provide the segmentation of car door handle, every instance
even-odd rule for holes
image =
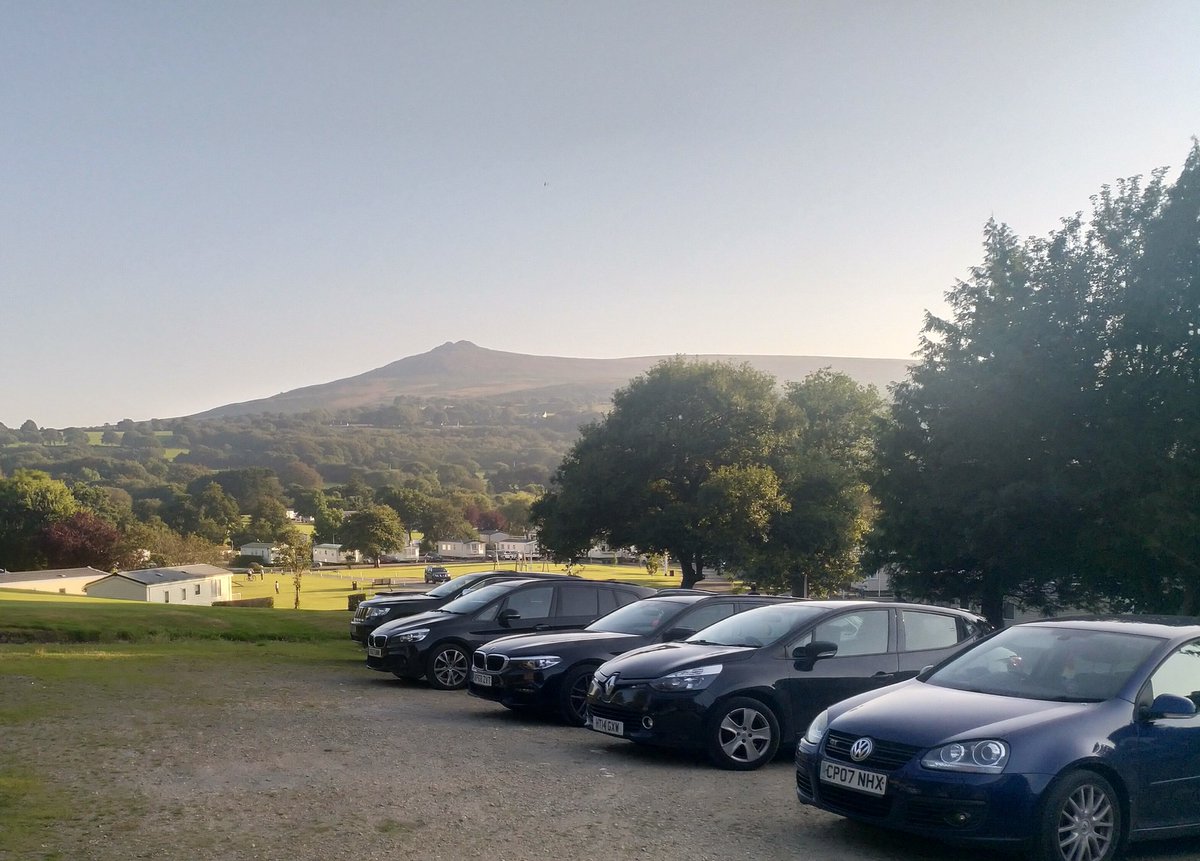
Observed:
[[[534,627],[534,631],[541,631],[548,630],[552,627],[548,624],[539,624]]]
[[[885,678],[893,676],[897,674],[883,671],[877,671],[873,676],[873,678]]]

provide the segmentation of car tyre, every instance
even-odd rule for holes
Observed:
[[[567,672],[562,679],[558,696],[558,715],[565,723],[572,726],[584,726],[587,719],[587,693],[595,668],[589,665],[576,667]]]
[[[1039,861],[1110,861],[1118,854],[1122,833],[1122,812],[1119,797],[1110,782],[1095,772],[1080,770],[1067,773],[1052,784],[1043,803],[1035,837],[1035,858]]]
[[[757,769],[773,759],[780,745],[780,730],[778,721],[772,709],[761,701],[746,697],[733,697],[719,703],[711,709],[705,723],[705,749],[711,761],[719,767],[730,770],[747,771]]]
[[[434,649],[427,660],[426,677],[431,687],[440,690],[456,690],[466,687],[470,664],[470,657],[465,647],[456,643],[446,643]]]

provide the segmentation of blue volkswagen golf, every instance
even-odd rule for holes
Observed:
[[[957,843],[1026,849],[1026,857],[1047,861],[1109,861],[1127,841],[1200,834],[1200,619],[1155,617],[1114,617],[1027,623],[1003,630],[909,681],[845,700],[816,716],[796,750],[796,790],[800,801],[853,819]]]

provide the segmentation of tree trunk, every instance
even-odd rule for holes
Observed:
[[[699,568],[699,564],[700,560],[698,556],[689,553],[685,554],[675,554],[680,563],[681,569],[681,588],[692,588],[698,583],[701,578],[701,572]]]
[[[1185,569],[1183,573],[1184,592],[1182,600],[1182,607],[1172,610],[1183,615],[1193,616],[1197,614],[1198,610],[1197,603],[1198,605],[1197,577],[1193,572]]]
[[[982,591],[980,598],[982,615],[997,629],[1002,628],[1004,624],[1003,612],[1004,598],[1003,592],[997,583],[988,582],[992,579],[985,574]]]

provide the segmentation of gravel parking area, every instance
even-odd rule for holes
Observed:
[[[698,755],[650,750],[550,721],[513,713],[460,692],[439,692],[366,670],[347,643],[348,661],[297,672],[267,656],[229,678],[218,668],[174,666],[141,702],[101,701],[89,707],[87,725],[63,718],[6,732],[5,744],[20,745],[75,796],[95,799],[95,810],[79,811],[49,837],[39,857],[104,861],[201,858],[324,861],[335,859],[604,859],[850,861],[903,861],[965,858],[964,851],[857,825],[797,804],[791,767],[786,757],[750,774],[717,771]],[[1149,844],[1129,857],[1173,861],[1198,857],[1200,843]],[[977,861],[1007,857],[971,851]]]

